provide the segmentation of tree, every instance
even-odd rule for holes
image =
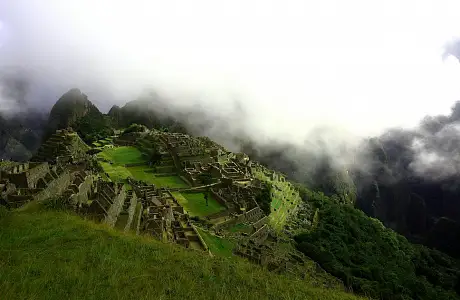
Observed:
[[[207,188],[205,193],[204,194],[204,198],[206,202],[206,206],[208,206],[208,201],[209,195],[208,197],[209,193],[209,188]]]
[[[255,199],[259,206],[265,214],[269,215],[271,212],[270,208],[272,199],[271,196],[271,186],[269,183],[265,183],[263,189],[256,195]]]
[[[204,198],[206,202],[206,206],[208,206],[208,203],[210,195],[210,188],[208,185],[212,184],[213,180],[212,175],[208,173],[202,173],[198,175],[198,179],[200,180],[202,184],[207,186],[205,191],[204,194]]]
[[[147,131],[147,127],[146,126],[134,123],[135,124],[132,124],[127,128],[123,131],[123,135],[124,134],[135,132],[143,132]]]

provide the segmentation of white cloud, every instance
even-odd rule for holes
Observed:
[[[263,1],[239,0],[228,1],[208,0],[184,1],[105,1],[63,1],[59,0],[37,1],[16,0],[0,2],[0,18],[8,29],[8,38],[0,52],[0,64],[18,64],[32,68],[39,79],[54,83],[61,91],[77,85],[99,104],[112,98],[104,96],[109,90],[115,102],[121,103],[133,99],[146,84],[174,97],[178,103],[203,103],[213,109],[231,109],[235,94],[249,113],[248,126],[257,132],[286,139],[293,139],[303,136],[314,127],[326,125],[361,135],[374,134],[390,126],[413,126],[426,114],[447,113],[452,103],[460,98],[458,83],[460,72],[458,61],[451,59],[442,62],[441,56],[444,43],[459,32],[460,8],[458,1],[408,1],[305,1],[267,0]]]

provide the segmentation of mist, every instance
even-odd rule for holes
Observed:
[[[200,121],[209,120],[205,133],[229,145],[235,144],[230,135],[243,134],[262,145],[292,145],[286,152],[294,158],[301,148],[317,154],[334,156],[336,164],[347,166],[356,160],[354,151],[362,138],[384,134],[390,127],[418,131],[420,120],[427,115],[448,115],[454,102],[460,99],[460,63],[451,55],[444,55],[446,44],[459,34],[460,8],[458,1],[321,1],[315,4],[304,1],[135,1],[59,1],[0,0],[0,96],[0,113],[20,112],[22,107],[35,107],[48,110],[62,94],[71,88],[78,87],[105,113],[114,104],[121,105],[136,98],[146,89],[152,89],[164,98],[169,106],[178,112],[201,111]],[[426,149],[420,142],[413,147]],[[420,163],[415,169],[426,170]]]

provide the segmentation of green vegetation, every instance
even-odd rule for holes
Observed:
[[[77,131],[81,138],[88,144],[113,134],[113,130],[110,125],[110,120],[103,115],[94,104],[89,101],[87,96],[78,89],[71,89],[58,100],[53,107],[50,112],[45,138],[54,133],[56,129],[64,129],[70,127]]]
[[[147,127],[143,125],[137,124],[131,124],[130,126],[123,131],[123,134],[135,132],[145,132],[147,129]]]
[[[9,212],[9,211],[5,206],[1,205],[0,206],[0,220],[5,217],[8,216]]]
[[[349,205],[340,204],[340,197],[329,198],[323,194],[301,189],[303,198],[311,202],[317,210],[313,218],[313,225],[305,232],[296,236],[295,239],[298,243],[298,249],[319,263],[326,271],[339,278],[356,292],[376,298],[387,299],[458,299],[454,291],[459,289],[460,275],[456,261],[440,252],[428,249],[422,246],[410,244],[406,238],[383,226],[381,222],[367,216],[361,211]]]
[[[229,233],[230,232],[234,232],[232,233],[241,232],[246,232],[248,233],[252,231],[252,226],[247,224],[241,223],[240,223],[228,228]]]
[[[271,213],[271,205],[272,201],[271,196],[271,192],[272,188],[271,185],[266,183],[266,185],[262,190],[256,197],[255,199],[261,209],[268,215]]]
[[[151,184],[154,184],[159,187],[182,188],[189,186],[178,176],[158,176],[151,172],[153,170],[147,166],[137,166],[135,167],[129,167],[127,168],[132,175],[132,177],[136,178],[137,180],[141,180]]]
[[[192,216],[197,216],[201,217],[216,213],[220,211],[225,210],[225,207],[220,204],[211,196],[208,197],[208,205],[206,205],[206,201],[204,197],[204,193],[200,193],[184,192],[181,193],[177,192],[173,192],[174,197],[175,197],[181,206],[183,206],[186,211]]]
[[[103,169],[109,176],[112,181],[118,182],[123,181],[132,175],[125,167],[105,162],[100,162],[101,165]]]
[[[233,256],[232,251],[235,246],[235,244],[228,240],[223,238],[221,238],[211,234],[210,233],[199,228],[197,228],[201,236],[209,248],[212,254],[223,257],[231,257]]]
[[[155,184],[160,187],[180,188],[184,188],[189,186],[179,177],[177,176],[154,176],[152,180],[154,184]]]
[[[40,211],[35,213],[19,212],[9,213],[0,220],[0,289],[4,299],[179,299],[338,299],[359,299],[355,296],[336,290],[314,288],[306,281],[274,274],[239,259],[228,260],[210,257],[198,252],[186,250],[176,245],[166,244],[143,237],[124,234],[61,212]]]
[[[135,147],[124,146],[110,149],[106,149],[98,154],[99,158],[105,161],[100,161],[100,163],[105,172],[109,174],[110,178],[114,181],[123,181],[129,177],[132,177],[138,180],[141,180],[147,183],[154,184],[160,187],[180,188],[189,186],[178,176],[160,176],[153,173],[153,169],[147,165],[134,166],[130,167],[125,167],[126,164],[133,164],[145,162],[145,159],[141,151]],[[111,164],[106,161],[112,162]]]
[[[96,109],[91,109],[88,113],[77,121],[74,127],[78,133],[86,143],[90,144],[96,141],[107,137],[113,135],[113,130],[110,126],[108,120]]]
[[[282,230],[289,216],[293,214],[298,204],[301,200],[298,192],[289,181],[283,181],[278,178],[274,180],[264,173],[264,168],[262,167],[252,169],[254,177],[270,185],[271,196],[272,202],[271,202],[270,225],[279,232]],[[262,195],[262,199],[267,197]]]
[[[141,153],[136,147],[122,146],[124,147],[118,147],[110,149],[106,149],[98,155],[98,156],[114,163],[114,164],[121,165],[146,162]]]
[[[154,184],[154,176],[152,172],[147,172],[152,170],[146,165],[140,165],[142,166],[127,167],[126,170],[132,175],[130,176],[136,179],[136,180],[140,180],[145,182],[147,183]]]

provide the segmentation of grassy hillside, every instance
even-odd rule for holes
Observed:
[[[3,211],[0,215],[0,287],[3,299],[250,299],[358,299],[357,297],[340,291],[315,288],[305,281],[272,274],[241,259],[212,258],[201,253],[184,249],[176,245],[166,244],[143,237],[124,234],[61,212],[40,211],[36,212],[11,212],[7,213]]]

